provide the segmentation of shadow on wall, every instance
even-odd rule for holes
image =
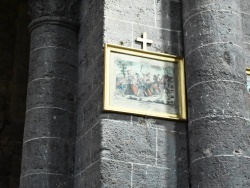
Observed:
[[[188,171],[189,167],[188,152],[188,138],[187,121],[185,122],[175,122],[173,128],[167,127],[168,131],[165,131],[165,137],[164,141],[165,151],[166,155],[165,158],[164,165],[171,169],[166,171],[165,177],[167,178],[165,182],[167,182],[166,187],[175,187],[182,188],[189,187],[189,175]],[[160,18],[161,22],[159,23],[161,28],[165,28],[170,30],[171,34],[169,36],[168,40],[164,40],[165,53],[175,55],[182,57],[184,56],[183,41],[183,31],[182,26],[183,22],[182,17],[182,0],[166,0],[168,1],[161,0],[157,0],[156,3],[161,3],[161,7],[162,17]],[[164,37],[164,29],[162,34]]]
[[[19,187],[19,182],[21,165],[22,145],[26,105],[26,96],[28,77],[29,49],[29,35],[28,31],[29,17],[28,18],[26,3],[23,1],[1,1],[0,6],[0,62],[0,137],[0,188]]]

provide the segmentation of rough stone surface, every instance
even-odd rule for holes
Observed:
[[[73,152],[74,148],[73,144],[58,138],[50,139],[45,138],[43,139],[37,139],[33,141],[24,142],[23,151],[23,156],[29,159],[28,163],[23,159],[22,166],[22,172],[21,177],[25,178],[31,174],[36,173],[41,174],[45,173],[56,174],[62,174],[70,176],[74,175],[73,174]]]
[[[249,122],[243,119],[239,119],[230,117],[210,117],[205,119],[195,121],[190,127],[189,130],[191,136],[189,141],[190,149],[190,160],[193,161],[200,158],[205,157],[210,157],[216,155],[223,155],[227,154],[232,155],[239,155],[250,156],[250,147],[249,149],[250,142],[249,138],[250,130]],[[199,135],[203,135],[202,137]],[[234,128],[237,127],[237,129]]]
[[[154,3],[150,0],[144,0],[142,4],[142,1],[134,1],[128,0],[130,1],[118,0],[106,0],[104,10],[105,8],[104,15],[105,16],[122,20],[139,23],[147,25],[155,26],[155,20]],[[122,12],[121,10],[122,7]]]
[[[79,30],[78,85],[77,140],[75,162],[75,187],[144,187],[145,183],[150,187],[165,187],[165,185],[180,187],[188,187],[188,178],[186,128],[185,123],[179,123],[163,120],[146,118],[117,113],[103,112],[103,80],[104,64],[103,47],[104,43],[111,43],[141,49],[141,44],[135,41],[144,31],[148,33],[148,37],[154,41],[153,45],[148,47],[150,51],[169,53],[180,56],[183,54],[182,41],[181,20],[176,16],[181,14],[181,2],[177,1],[141,1],[107,0],[102,3],[96,0],[82,1],[80,8],[80,26]],[[140,178],[139,167],[143,168],[140,172],[149,174]],[[170,8],[174,6],[174,11]]]
[[[142,163],[153,165],[156,163],[156,130],[151,128],[147,128],[146,126],[138,126],[126,122],[118,121],[106,120],[102,120],[102,138],[103,136],[102,145],[103,149],[102,157],[112,159],[123,161],[127,162]],[[120,142],[114,145],[118,141]]]
[[[105,160],[103,160],[101,166],[101,173],[103,174],[102,185],[104,187],[108,187],[113,188],[117,187],[124,188],[131,187],[131,175],[132,165],[127,163],[121,163],[113,161]]]
[[[66,188],[73,187],[72,180],[73,179],[68,177],[68,176],[63,175],[59,175],[53,174],[55,175],[48,174],[44,173],[46,174],[35,174],[28,176],[24,178],[21,178],[20,183],[20,187],[31,188],[46,188],[51,187]]]
[[[147,166],[135,165],[133,167],[133,172],[132,187],[144,188],[159,187],[170,187],[177,188],[188,187],[188,172],[186,171],[173,171],[169,169],[163,168],[151,167]]]
[[[190,177],[190,183],[192,187],[249,187],[249,174],[246,169],[249,168],[249,129],[249,94],[246,90],[246,74],[245,53],[243,48],[248,49],[244,41],[248,39],[248,33],[245,9],[242,4],[248,6],[247,1],[233,0],[226,1],[222,0],[216,1],[210,0],[183,1],[183,14],[184,40],[186,63],[189,127],[189,133]]]
[[[76,123],[75,118],[75,110],[77,83],[77,28],[75,28],[75,22],[71,21],[74,1],[65,0],[60,3],[57,0],[50,3],[44,3],[40,1],[29,1],[30,9],[30,13],[33,20],[30,26],[31,35],[29,81],[27,95],[27,106],[23,150],[23,154],[21,178],[21,188],[34,187],[73,187],[75,136]]]
[[[86,187],[101,187],[101,178],[102,180],[101,171],[100,155],[101,149],[101,128],[99,125],[99,116],[102,111],[102,93],[104,67],[103,63],[104,59],[103,50],[103,35],[104,31],[103,14],[103,1],[93,0],[88,0],[86,1],[81,1],[80,6],[80,24],[78,40],[79,49],[78,50],[78,76],[77,107],[77,121],[75,161],[75,171],[74,186],[75,188]]]
[[[210,157],[202,159],[191,164],[191,169],[197,169],[193,171],[191,170],[191,183],[192,187],[198,187],[198,186],[206,188],[215,187],[250,187],[249,175],[249,171],[250,163],[249,158],[245,158],[241,156],[219,156],[217,157]]]
[[[65,140],[70,141],[74,141],[75,128],[72,126],[72,122],[74,122],[74,114],[66,111],[63,111],[59,109],[35,109],[37,110],[32,110],[27,113],[26,114],[26,124],[24,134],[24,142],[28,140],[33,139],[39,137],[51,137],[62,138]],[[53,116],[49,115],[53,113]]]

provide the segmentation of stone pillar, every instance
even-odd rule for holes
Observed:
[[[249,137],[250,133],[250,123],[249,114],[247,106],[248,100],[246,85],[245,62],[242,47],[242,32],[240,6],[240,0],[220,0],[216,1],[212,0],[187,0],[183,2],[183,15],[185,52],[189,122],[188,126],[189,134],[191,186],[194,188],[201,187],[250,187],[249,171],[250,167],[250,141]]]
[[[29,27],[31,34],[29,74],[29,78],[27,94],[26,117],[24,135],[23,150],[22,169],[20,185],[21,188],[32,188],[36,187],[43,188],[53,188],[51,187],[69,188],[73,188],[73,161],[75,130],[75,124],[74,115],[76,96],[77,70],[77,24],[75,20],[76,12],[76,0],[60,0],[50,1],[30,0],[29,3],[32,21]]]

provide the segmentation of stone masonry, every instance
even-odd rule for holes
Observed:
[[[75,125],[75,119],[74,115],[76,99],[77,79],[77,24],[75,20],[76,12],[76,5],[75,1],[32,1],[29,2],[32,21],[29,27],[31,35],[30,53],[29,76],[27,95],[26,117],[23,146],[22,169],[20,180],[20,188],[66,187],[73,187],[74,157]]]
[[[249,11],[249,3],[238,0],[220,0],[216,1],[210,0],[188,0],[183,2],[183,18],[186,68],[189,121],[188,127],[189,131],[189,142],[191,187],[250,187],[250,175],[249,171],[250,167],[250,145],[249,94],[246,89],[246,68],[243,41],[242,19],[241,8],[247,5]]]
[[[250,188],[250,139],[249,94],[246,89],[246,67],[250,68],[250,0],[52,0],[3,0],[0,5],[0,33],[0,58],[1,62],[0,89],[0,188],[90,188],[222,188]],[[188,114],[188,121],[176,121],[103,111],[104,59],[104,44],[109,43],[139,49],[143,46],[135,40],[147,31],[148,38],[155,42],[146,48],[151,51],[171,54],[185,58],[186,87]],[[27,28],[27,11],[29,13],[31,21]],[[25,110],[25,97],[27,93],[27,98]],[[28,1],[29,11],[25,5]],[[21,135],[24,130],[23,143]]]
[[[154,119],[146,117],[142,117],[103,112],[102,108],[103,102],[103,88],[104,54],[103,47],[105,43],[111,43],[141,49],[141,44],[134,41],[145,31],[148,33],[148,37],[154,41],[153,45],[147,48],[152,51],[167,53],[182,56],[183,52],[182,47],[182,29],[181,10],[182,4],[178,1],[159,1],[147,0],[139,1],[107,0],[103,1],[95,0],[87,0],[81,2],[80,11],[80,20],[78,62],[79,62],[78,75],[78,110],[76,150],[75,163],[75,187],[110,187],[117,187],[121,188],[136,187],[188,187],[188,173],[187,150],[186,127],[186,123]]]

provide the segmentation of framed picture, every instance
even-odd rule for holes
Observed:
[[[250,68],[248,68],[246,69],[247,79],[247,90],[250,94]]]
[[[179,120],[186,120],[186,110],[184,64],[183,58],[165,54],[146,51],[108,44],[105,44],[105,72],[104,95],[104,110],[149,116]]]

